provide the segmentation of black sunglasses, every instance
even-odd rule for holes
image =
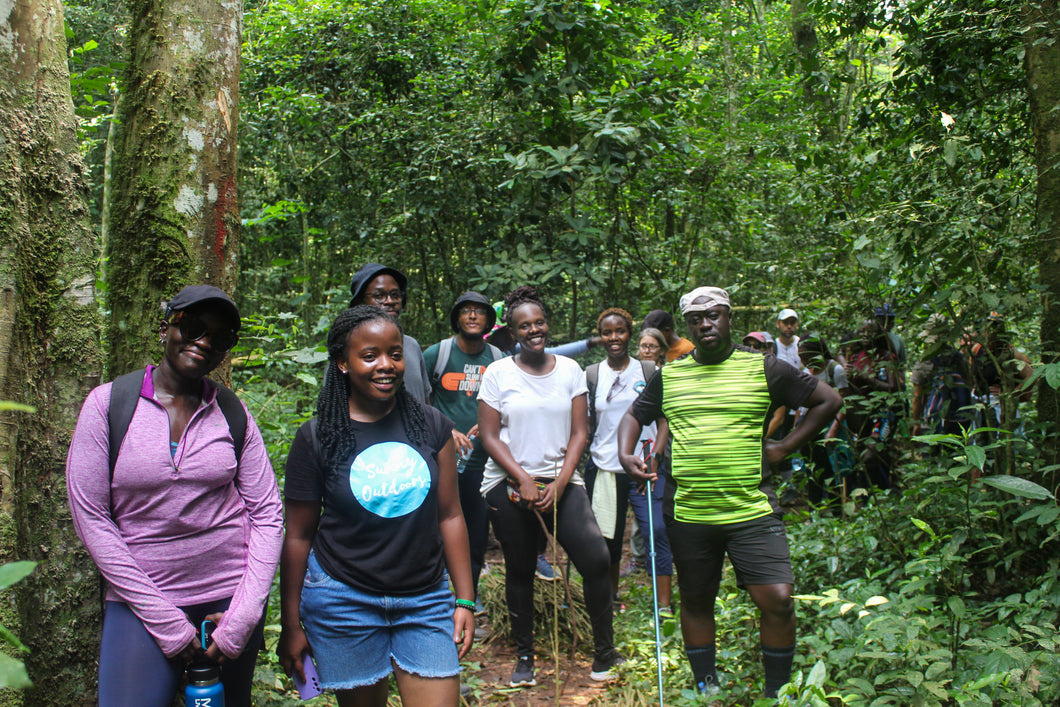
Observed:
[[[177,312],[169,323],[177,326],[183,339],[187,341],[198,341],[209,334],[211,348],[218,353],[226,353],[232,349],[238,340],[238,335],[229,328],[221,328],[214,331],[209,331],[206,323],[200,317],[187,315],[182,312]]]

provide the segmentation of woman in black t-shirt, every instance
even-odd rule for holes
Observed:
[[[386,704],[389,675],[394,672],[403,705],[456,705],[459,701],[459,660],[470,648],[474,630],[474,601],[466,530],[459,505],[452,425],[442,414],[419,403],[403,389],[404,360],[401,328],[379,307],[361,305],[342,312],[328,332],[329,371],[317,403],[317,417],[300,428],[287,460],[285,487],[286,531],[281,560],[281,636],[277,651],[284,670],[302,676],[305,652],[316,658],[321,687],[335,689],[339,706]],[[447,567],[455,588],[456,600],[448,587]]]

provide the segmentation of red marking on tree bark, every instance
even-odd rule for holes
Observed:
[[[219,261],[223,263],[224,259],[225,246],[227,239],[227,229],[225,221],[235,190],[235,179],[228,176],[223,184],[223,188],[218,190],[218,200],[215,206],[215,240],[213,250]]]

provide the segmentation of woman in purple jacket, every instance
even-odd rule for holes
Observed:
[[[99,704],[103,707],[126,705],[169,707],[177,691],[183,669],[189,660],[202,657],[220,663],[227,707],[249,706],[254,665],[262,639],[263,611],[278,561],[282,537],[282,512],[277,485],[259,429],[238,400],[234,408],[247,416],[245,435],[235,434],[218,400],[224,392],[206,378],[235,344],[241,321],[236,306],[223,291],[209,285],[187,286],[170,301],[158,331],[163,353],[161,363],[146,368],[125,437],[111,441],[108,420],[114,383],[94,388],[83,405],[66,462],[69,500],[75,526],[107,584],[106,605],[99,665]],[[197,630],[204,619],[216,622],[211,644],[204,652]],[[110,444],[120,445],[111,468]]]

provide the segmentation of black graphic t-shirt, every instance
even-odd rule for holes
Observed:
[[[321,565],[329,575],[359,589],[382,594],[407,595],[425,592],[442,579],[444,571],[442,541],[438,526],[437,454],[451,438],[452,423],[436,410],[425,408],[426,442],[418,447],[409,441],[397,409],[376,423],[352,422],[357,444],[352,456],[338,469],[325,469],[323,462],[315,457],[308,421],[299,429],[288,455],[284,493],[287,500],[322,501],[322,514],[312,547]]]

